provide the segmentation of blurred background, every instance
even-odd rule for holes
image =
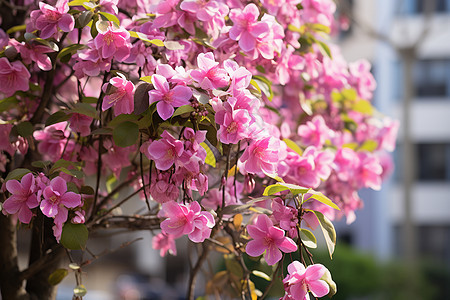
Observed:
[[[316,262],[321,262],[329,268],[338,287],[338,293],[334,299],[450,299],[450,0],[338,0],[338,24],[343,30],[335,38],[348,62],[364,58],[372,63],[372,70],[378,85],[374,101],[377,110],[401,122],[397,148],[394,154],[395,171],[380,192],[365,190],[360,192],[366,206],[357,213],[356,221],[348,226],[344,220],[336,223],[338,242],[333,262],[324,253],[314,253],[317,257]],[[188,257],[196,253],[196,249],[184,240],[177,241],[178,255],[161,259],[158,252],[151,248],[151,232],[108,232],[109,235],[102,235],[89,242],[89,250],[100,258],[85,268],[83,283],[89,292],[84,299],[184,299],[189,268]],[[70,275],[60,285],[58,299],[71,299],[75,277]],[[205,280],[198,279],[198,290],[203,290]],[[75,253],[75,260],[83,260],[82,253]],[[126,246],[138,238],[143,239]],[[130,214],[137,209],[130,207]],[[112,253],[103,252],[109,248]]]

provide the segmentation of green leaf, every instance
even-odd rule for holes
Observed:
[[[139,79],[140,80],[146,82],[150,84],[152,84],[152,80],[151,82],[152,76],[144,76]]]
[[[375,151],[378,147],[378,143],[374,140],[366,140],[358,149],[358,151],[366,151],[371,152]]]
[[[173,117],[187,113],[193,112],[194,110],[194,109],[191,105],[187,104],[189,105],[184,105],[177,108],[174,113],[172,117],[173,119]]]
[[[335,229],[331,221],[320,212],[316,211],[314,211],[319,221],[320,226],[325,239],[329,254],[331,259],[335,248],[336,242],[336,234]]]
[[[351,143],[347,143],[342,146],[343,148],[346,147],[344,148],[349,148],[353,150],[354,150],[358,147],[358,143],[352,142]]]
[[[73,291],[75,296],[80,297],[82,297],[86,295],[87,294],[87,290],[84,285],[80,284],[82,285],[77,285],[74,289]]]
[[[73,0],[75,1],[71,1],[67,4],[70,6],[84,6],[82,5],[86,2],[90,2],[87,0]]]
[[[68,114],[64,111],[62,111],[60,110],[49,116],[46,121],[45,124],[46,127],[54,124],[66,121],[69,119],[70,119],[70,114]]]
[[[68,270],[66,269],[61,268],[56,270],[52,273],[50,274],[48,278],[48,282],[52,285],[58,285],[68,274]]]
[[[107,177],[106,184],[107,191],[109,194],[113,190],[117,183],[118,182],[116,176],[115,178],[114,174],[111,174],[111,175]]]
[[[152,86],[152,85],[147,82],[142,81],[137,84],[136,89],[134,95],[134,114],[138,115],[145,112],[149,107],[149,96],[148,92],[149,92]]]
[[[20,102],[14,97],[9,97],[0,100],[0,112],[6,111],[10,109],[14,106],[18,104]]]
[[[19,180],[25,175],[31,172],[30,170],[23,168],[17,168],[10,172],[5,179],[5,182],[9,180],[14,180],[12,179]]]
[[[314,23],[312,24],[308,24],[308,28],[309,27],[315,31],[325,32],[325,33],[329,34],[330,32],[330,27],[319,23]]]
[[[139,32],[129,31],[131,37],[138,38],[143,41],[148,42],[155,45],[160,47],[164,47],[164,43],[163,41],[158,39],[154,39],[150,40],[146,34]]]
[[[79,15],[76,21],[77,21],[76,26],[78,28],[83,28],[88,25],[91,21],[94,15],[94,12],[90,10],[86,10]]]
[[[257,71],[261,73],[265,74],[266,72],[265,68],[261,65],[257,65],[256,68]]]
[[[340,208],[330,199],[320,192],[314,191],[315,190],[310,190],[307,192],[312,194],[310,198],[304,200],[304,202],[308,201],[310,199],[314,199],[337,210],[340,210]]]
[[[216,166],[216,160],[214,154],[208,145],[204,142],[200,143],[200,144],[205,150],[207,154],[206,158],[205,159],[205,163],[209,165],[210,165],[215,168]]]
[[[253,78],[258,85],[261,91],[265,94],[269,101],[271,101],[272,100],[274,95],[272,89],[272,85],[271,81],[266,78],[265,76],[259,75],[254,75]]]
[[[90,186],[82,186],[80,189],[80,194],[90,195],[94,195],[95,193],[94,189]]]
[[[126,122],[121,123],[114,128],[113,131],[113,139],[116,145],[122,147],[127,147],[132,145],[136,143],[139,137],[139,128],[137,124],[129,121],[124,121]]]
[[[48,167],[51,163],[51,161],[35,161],[31,163],[32,166],[36,168],[44,168]]]
[[[81,102],[86,103],[96,103],[98,102],[98,98],[96,97],[83,97],[81,100]]]
[[[330,298],[336,294],[337,292],[337,286],[335,282],[334,282],[332,278],[331,273],[327,268],[325,272],[325,273],[320,279],[325,281],[329,286],[329,290],[330,290],[327,296]]]
[[[297,32],[302,34],[305,32],[305,28],[306,27],[302,26],[300,28],[295,26],[291,24],[288,25],[288,30],[292,31],[293,32]]]
[[[239,278],[242,278],[243,276],[243,270],[240,264],[236,261],[235,257],[227,259],[226,258],[225,263],[226,267],[229,272],[235,275]]]
[[[135,123],[137,123],[139,118],[139,116],[132,114],[120,114],[117,116],[109,122],[108,127],[114,128],[116,126],[124,122],[125,121],[129,121]]]
[[[69,222],[64,224],[62,231],[60,243],[66,248],[72,250],[80,250],[85,248],[88,238],[89,233],[87,227],[83,224],[73,224]]]
[[[330,58],[332,58],[331,50],[330,50],[329,46],[325,43],[321,41],[317,41],[318,45],[319,43],[320,48],[319,48],[323,55],[328,56]]]
[[[20,31],[25,31],[26,29],[26,25],[16,25],[18,26],[14,26],[8,29],[6,32],[8,35],[12,33],[14,33]]]
[[[69,46],[64,48],[58,53],[57,58],[58,59],[62,59],[60,58],[67,56],[65,55],[69,55],[71,56],[75,53],[80,49],[84,48],[87,46],[80,44],[73,44]]]
[[[307,229],[301,228],[300,229],[300,237],[304,245],[308,247],[309,248],[313,248],[313,249],[317,248],[317,242],[316,238],[312,232]]]
[[[352,107],[353,110],[369,116],[373,114],[374,109],[372,105],[369,101],[365,100],[360,100],[356,102]]]
[[[177,41],[164,41],[164,46],[169,50],[182,50],[186,47],[184,45]]]
[[[270,277],[270,276],[263,272],[258,270],[253,270],[251,273],[256,276],[265,280],[269,282],[273,280]]]
[[[343,99],[354,101],[357,99],[357,93],[355,89],[351,88],[347,89],[343,89],[341,92],[341,96],[342,94]]]
[[[82,114],[92,118],[97,118],[97,112],[95,107],[94,107],[89,103],[87,103],[77,102],[70,111],[76,113]]]
[[[33,132],[33,126],[30,122],[26,121],[21,123],[20,122],[17,126],[16,124],[17,131],[21,136],[26,138],[27,137],[32,136]]]
[[[80,163],[76,162],[69,161],[67,160],[61,159],[57,161],[56,161],[50,170],[49,173],[52,173],[56,171],[61,168],[66,168],[72,167],[79,170],[80,168]]]
[[[301,148],[293,141],[287,138],[284,138],[283,140],[290,149],[291,149],[301,156],[302,156],[303,152]]]
[[[103,17],[103,19],[109,21],[113,22],[118,26],[120,26],[120,22],[117,16],[114,15],[106,12],[100,12],[101,17]]]
[[[308,188],[292,184],[282,182],[278,182],[278,183],[271,185],[267,186],[264,191],[263,195],[265,196],[272,195],[279,192],[287,190],[289,190],[293,195],[304,194],[310,191],[310,189]]]

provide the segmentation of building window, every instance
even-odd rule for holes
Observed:
[[[437,59],[433,60],[429,59],[430,60],[420,60],[416,63],[414,73],[414,81],[416,89],[416,97],[450,97],[450,59]]]
[[[440,13],[450,13],[450,0],[404,0],[398,2],[396,9],[398,14],[403,15],[423,14],[428,10],[432,10],[433,12]]]
[[[416,163],[416,181],[427,182],[433,181],[436,182],[441,182],[450,181],[450,143],[419,143],[415,145],[414,157],[415,156],[414,160]],[[396,181],[401,182],[402,180],[403,152],[403,145],[399,144],[394,154],[394,158],[396,166],[394,177]]]
[[[441,99],[445,98],[450,99],[450,58],[443,59],[421,59],[416,61],[413,70],[413,77],[415,98],[419,100],[428,100]],[[395,99],[403,99],[403,64],[401,60],[393,63],[393,76],[396,83],[393,89],[393,95]]]

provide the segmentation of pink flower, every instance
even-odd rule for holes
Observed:
[[[380,190],[382,181],[381,177],[383,170],[379,160],[376,156],[371,153],[367,152],[359,152],[358,157],[360,161],[360,165],[356,173],[356,179],[358,183],[359,187],[371,188],[375,190]]]
[[[22,43],[24,44],[18,43],[13,46],[17,47],[22,59],[25,64],[31,64],[33,61],[41,70],[48,71],[52,69],[52,63],[50,57],[46,53],[54,52],[54,50],[44,45],[38,44],[34,44]]]
[[[152,245],[153,249],[158,250],[160,250],[160,256],[163,257],[168,253],[175,256],[177,255],[177,251],[175,241],[173,237],[174,236],[163,234],[165,233],[160,233],[152,238]]]
[[[215,61],[214,55],[211,51],[207,53],[200,53],[197,58],[197,64],[199,69],[193,70],[190,74],[193,79],[199,83],[202,89],[216,89],[227,86],[229,82],[230,78],[225,70],[219,67],[219,63]]]
[[[77,210],[75,211],[75,215],[72,219],[72,223],[77,224],[81,224],[85,223],[85,211],[83,210]]]
[[[242,50],[246,52],[253,50],[256,44],[256,39],[268,34],[269,30],[269,25],[266,23],[257,21],[260,13],[257,6],[252,3],[246,6],[243,10],[235,8],[230,11],[229,17],[233,21],[234,25],[229,31],[229,35],[232,40],[239,41],[239,45]]]
[[[166,78],[158,74],[154,74],[151,80],[156,90],[149,91],[149,96],[150,104],[158,101],[157,105],[157,111],[160,116],[163,120],[166,120],[172,116],[174,112],[174,107],[178,107],[190,104],[189,100],[192,96],[192,91],[189,87],[178,85],[171,90]]]
[[[162,172],[155,176],[156,174],[152,177],[152,182],[149,189],[151,195],[154,200],[160,203],[164,203],[170,201],[176,201],[179,195],[179,187],[172,182],[169,182],[170,177],[171,177],[169,173],[165,172]]]
[[[278,222],[281,229],[288,231],[288,235],[294,238],[298,235],[297,231],[298,217],[298,210],[290,206],[285,206],[281,198],[275,198],[272,203],[272,207],[273,215],[274,219]]]
[[[173,201],[171,201],[163,204],[161,209],[158,215],[161,217],[169,217],[161,223],[161,228],[164,234],[172,235],[175,239],[187,233],[190,240],[197,243],[202,242],[210,236],[211,230],[215,226],[215,221],[210,212],[201,211],[200,205],[196,201],[186,204],[179,204]]]
[[[67,122],[62,122],[46,127],[40,131],[35,131],[33,135],[36,140],[40,142],[38,146],[38,151],[46,157],[53,161],[60,159],[65,145],[67,141],[67,137],[69,136],[69,131],[66,130]]]
[[[155,161],[156,168],[160,170],[167,170],[174,164],[180,161],[180,158],[184,151],[184,147],[183,142],[174,138],[171,134],[165,131],[161,135],[162,139],[155,141],[151,142],[148,148],[148,155],[150,159]]]
[[[115,23],[111,22],[102,21],[96,23],[98,34],[95,38],[93,44],[94,48],[98,50],[101,57],[105,59],[114,58],[114,60],[121,62],[125,60],[130,54],[131,46],[130,39],[130,35],[128,31],[122,27],[118,27]]]
[[[153,22],[153,27],[156,28],[166,27],[170,27],[176,24],[178,17],[180,13],[176,8],[176,7],[180,0],[167,0],[165,1],[158,2],[152,10],[152,13],[156,13],[156,17]]]
[[[41,31],[40,36],[41,38],[46,39],[54,36],[58,32],[58,28],[65,32],[71,32],[74,28],[75,22],[73,16],[67,13],[69,11],[68,0],[59,0],[54,7],[44,3],[40,1],[39,6],[40,10],[35,10],[31,12],[31,23],[36,29]],[[28,28],[28,31],[33,31],[33,29]]]
[[[10,180],[6,182],[6,187],[8,191],[12,194],[3,204],[3,210],[9,214],[14,214],[18,213],[18,217],[21,222],[28,224],[30,221],[33,215],[30,209],[37,207],[39,204],[36,195],[36,188],[35,181],[34,177],[32,173],[28,173],[22,178],[21,182],[14,180]]]
[[[303,124],[298,127],[298,134],[302,139],[303,144],[307,146],[314,146],[321,149],[325,143],[326,140],[330,138],[333,134],[332,130],[328,128],[322,116],[316,115],[311,121],[307,121],[306,124]]]
[[[329,292],[329,287],[327,283],[320,278],[326,273],[326,269],[323,265],[319,264],[310,265],[305,269],[304,265],[297,261],[295,261],[288,265],[288,274],[283,281],[286,293],[282,300],[310,300],[308,293],[310,291],[316,298],[326,296]]]
[[[293,252],[297,250],[297,246],[292,239],[285,237],[284,230],[274,226],[272,222],[267,215],[263,214],[258,216],[255,225],[248,225],[247,228],[249,235],[254,239],[247,244],[246,249],[247,254],[254,257],[260,256],[266,251],[264,258],[269,265],[273,265],[282,259],[282,255],[281,251],[288,253]]]
[[[8,152],[11,156],[13,156],[15,152],[15,150],[12,146],[10,140],[10,133],[13,126],[14,125],[10,124],[6,123],[7,124],[0,124],[0,151],[4,151]]]
[[[227,144],[235,144],[239,141],[249,136],[249,124],[251,120],[250,116],[247,110],[243,109],[234,109],[237,99],[233,97],[229,97],[227,102],[222,105],[224,109],[217,112],[215,118],[217,124],[221,125],[219,131],[218,129],[217,135],[221,142]]]
[[[253,141],[246,149],[240,159],[246,172],[258,174],[259,173],[273,174],[276,172],[277,164],[279,160],[281,152],[280,150],[281,144],[279,140],[272,137],[265,137],[261,139]]]
[[[218,13],[219,9],[219,2],[214,1],[196,0],[185,0],[181,3],[180,7],[182,10],[195,14],[200,21],[207,21],[213,18],[216,13]]]
[[[91,132],[90,128],[93,118],[82,114],[77,113],[73,113],[68,121],[70,125],[69,124],[69,128],[74,132],[78,132],[81,136],[88,136]]]
[[[44,190],[42,194],[44,198],[41,202],[40,207],[44,215],[48,217],[56,217],[59,224],[63,223],[67,220],[67,216],[68,212],[67,208],[74,208],[81,205],[81,196],[73,192],[67,192],[67,186],[66,181],[62,178],[58,176],[51,180],[50,184]]]
[[[114,77],[110,79],[109,83],[105,83],[102,88],[102,89],[106,94],[103,100],[102,107],[103,112],[113,106],[114,106],[114,115],[116,116],[120,114],[131,114],[134,109],[134,95],[135,87],[133,83],[129,81],[119,72],[119,77]]]
[[[0,60],[0,82],[3,82],[0,86],[0,92],[5,94],[7,96],[11,96],[17,91],[29,91],[29,79],[31,75],[25,66],[19,61],[15,61],[10,63],[6,57],[2,57]]]

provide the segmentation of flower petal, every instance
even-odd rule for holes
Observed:
[[[328,294],[329,292],[329,287],[327,283],[325,281],[321,280],[315,280],[317,281],[308,282],[308,285],[310,290],[315,297],[322,297]]]
[[[320,279],[325,273],[326,272],[326,268],[323,265],[319,264],[315,264],[307,267],[305,274],[305,278],[309,281],[312,281]]]
[[[263,239],[256,239],[258,240],[253,240],[247,243],[246,249],[246,253],[251,256],[256,257],[262,255],[266,249],[266,247]]]
[[[163,101],[159,101],[156,106],[157,106],[157,111],[160,116],[164,121],[168,119],[173,115],[174,111],[174,107],[170,104],[167,103]]]
[[[65,206],[69,208],[74,208],[81,205],[81,195],[77,194],[73,192],[67,192],[62,196],[60,201]]]
[[[275,244],[271,244],[267,249],[266,253],[264,257],[268,265],[273,265],[279,261],[280,261],[282,257],[282,253],[281,252]]]
[[[52,190],[57,192],[61,195],[63,195],[67,190],[67,186],[66,181],[62,178],[58,176],[59,177],[55,177],[50,183],[51,188],[52,186]]]

